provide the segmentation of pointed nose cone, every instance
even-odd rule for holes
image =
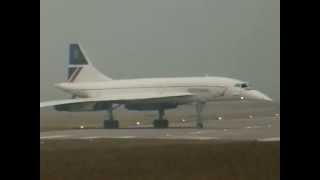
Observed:
[[[64,90],[63,91],[67,89],[67,85],[64,83],[57,83],[59,84],[55,84],[54,87],[60,90]]]
[[[272,99],[265,94],[259,91],[255,90],[248,90],[250,91],[245,91],[243,94],[244,97],[248,99],[259,100],[272,101]]]
[[[61,83],[57,83],[59,84],[54,84],[54,87],[58,89],[63,89],[63,84]]]

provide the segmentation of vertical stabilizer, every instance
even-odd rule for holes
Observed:
[[[88,82],[107,81],[112,80],[112,79],[106,76],[96,69],[91,62],[86,56],[85,53],[79,44],[70,44],[69,49],[69,58],[68,71],[68,75],[67,82],[73,83]]]

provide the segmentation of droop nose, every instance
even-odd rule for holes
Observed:
[[[66,83],[59,83],[54,85],[55,87],[56,88],[63,91],[68,91],[68,85],[67,87]]]
[[[265,94],[259,91],[255,90],[249,90],[244,92],[243,91],[243,96],[248,99],[260,100],[271,101],[273,100]]]
[[[64,89],[64,87],[63,83],[56,83],[58,84],[54,84],[54,87],[58,89]]]

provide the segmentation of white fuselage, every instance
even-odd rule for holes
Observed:
[[[191,77],[189,78],[159,78],[137,79],[115,80],[96,82],[68,83],[61,83],[57,85],[58,88],[75,96],[84,98],[101,97],[118,94],[124,94],[128,93],[132,94],[137,93],[144,93],[152,92],[156,93],[171,92],[190,92],[196,96],[196,100],[210,101],[215,100],[223,100],[251,98],[256,99],[263,99],[265,100],[270,99],[265,95],[249,88],[245,88],[237,87],[237,84],[245,83],[242,81],[230,78],[218,77]]]

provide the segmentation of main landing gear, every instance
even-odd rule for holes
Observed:
[[[104,128],[107,129],[118,129],[119,127],[119,122],[118,120],[114,120],[113,111],[116,107],[110,106],[110,107],[107,112],[106,116],[106,120],[104,120]],[[170,127],[169,126],[169,122],[168,120],[164,118],[165,114],[165,110],[166,109],[162,108],[158,110],[159,118],[153,121],[153,127],[158,129],[162,129]],[[196,121],[196,127],[199,128],[204,128],[202,113],[204,108],[206,104],[205,102],[197,102],[195,107],[196,107],[197,118]]]
[[[158,114],[159,112],[159,118],[153,121],[153,124],[154,128],[168,128],[169,126],[169,121],[166,119],[164,119],[165,111],[164,109],[159,109]]]
[[[197,117],[196,122],[197,120],[197,125],[196,123],[197,128],[202,128],[204,127],[203,122],[203,120],[202,113],[205,106],[205,103],[203,102],[197,102],[196,105],[196,109]]]
[[[104,119],[104,129],[118,129],[119,127],[119,122],[118,120],[114,120],[113,111],[114,109],[111,105],[109,109],[108,109],[106,117],[107,117],[105,121]]]
[[[159,118],[155,120],[154,120],[153,124],[154,128],[158,128],[156,129],[163,128],[168,128],[169,126],[169,121],[166,119],[164,119],[165,111],[165,109],[159,109],[158,111],[159,115]],[[196,127],[201,129],[204,128],[203,117],[202,118],[202,113],[206,104],[205,102],[197,102],[195,107],[196,107],[197,118],[196,121]]]

